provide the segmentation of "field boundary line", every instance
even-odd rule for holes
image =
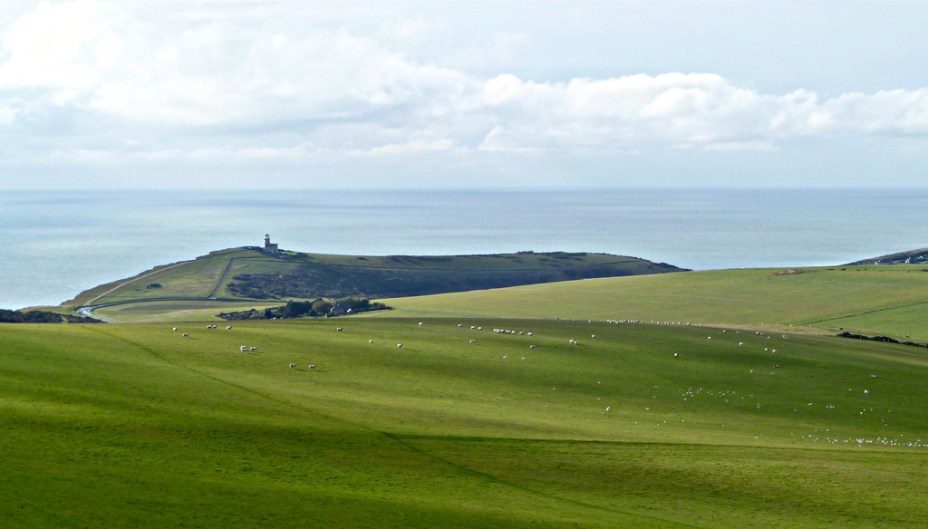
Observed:
[[[806,321],[796,322],[797,325],[809,325],[836,320],[881,312],[923,305],[928,304],[928,300],[921,301],[907,304],[879,308],[848,314]]]

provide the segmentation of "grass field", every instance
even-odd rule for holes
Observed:
[[[250,322],[208,331],[203,324],[172,324],[0,326],[0,518],[8,527],[456,527],[917,528],[928,518],[928,413],[923,404],[928,396],[928,350],[836,338],[699,327],[526,320],[367,319]],[[493,334],[493,327],[534,334]],[[258,347],[242,354],[240,345]]]
[[[502,289],[384,300],[397,310],[388,316],[430,317],[518,317],[522,318],[675,321],[776,328],[809,327],[835,332],[843,328],[867,334],[881,334],[928,342],[928,328],[922,324],[928,313],[928,274],[919,266],[867,266],[822,268],[725,270],[597,279]]]
[[[252,309],[262,310],[268,307],[280,306],[282,302],[240,301],[214,301],[181,300],[177,301],[156,301],[141,303],[134,303],[108,306],[95,310],[94,314],[121,323],[180,322],[184,321],[191,322],[222,321],[216,315],[223,312],[244,311]]]

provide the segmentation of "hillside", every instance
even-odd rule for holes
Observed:
[[[344,319],[342,333],[328,320],[237,323],[232,330],[170,325],[0,325],[0,429],[0,518],[11,527],[194,527],[209,529],[369,527],[388,528],[743,528],[919,528],[928,517],[928,415],[926,411],[928,362],[924,349],[827,337],[764,334],[728,329],[554,321],[392,319]],[[240,352],[241,344],[256,346],[256,351]],[[492,327],[526,332],[494,333]]]
[[[392,316],[427,317],[509,317],[516,318],[668,321],[741,326],[753,328],[769,327],[835,333],[846,330],[867,334],[885,334],[900,339],[928,343],[928,329],[923,325],[928,317],[928,275],[921,266],[901,265],[891,267],[877,266],[775,269],[728,270],[603,279],[421,297],[382,300],[395,309]]]
[[[227,302],[325,297],[392,297],[472,290],[588,278],[676,272],[682,269],[637,258],[603,254],[554,252],[550,253],[523,252],[512,254],[447,256],[351,256],[281,252],[278,256],[269,255],[256,248],[234,248],[211,253],[193,260],[158,267],[130,278],[99,286],[78,295],[75,299],[65,303],[65,307],[102,306],[141,301],[217,300]]]
[[[871,265],[887,265],[910,264],[928,264],[928,248],[905,251],[862,260],[851,263],[844,266]]]

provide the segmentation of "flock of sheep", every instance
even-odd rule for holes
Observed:
[[[860,438],[841,440],[825,436],[816,436],[808,435],[800,438],[835,444],[880,445],[889,446],[923,447],[927,445],[919,440],[903,442],[899,440],[880,437],[874,439]],[[607,320],[606,323],[615,325],[649,323],[653,325],[690,325],[690,322],[642,322],[638,320]],[[534,337],[535,333],[530,331],[501,328],[493,328],[492,333],[499,335]],[[777,349],[768,345],[773,337],[761,331],[755,331],[754,336],[765,341],[763,351],[773,357],[777,354]],[[718,393],[718,398],[723,398],[726,404],[732,399],[744,400],[746,399],[757,400],[753,394],[747,395],[724,391]],[[683,401],[696,399],[701,395],[709,395],[714,393],[700,388],[695,391],[691,388],[682,394]],[[258,346],[248,345],[240,345],[239,352],[255,352]],[[768,373],[775,378],[780,367],[779,361],[771,362],[772,370]],[[745,347],[745,341],[740,336],[729,341],[739,347]],[[577,346],[579,342],[576,338],[571,338],[566,341],[571,346]],[[471,325],[470,330],[478,332],[483,331],[483,326]],[[786,334],[777,337],[784,341],[790,340]],[[477,338],[469,338],[469,344],[477,344]],[[531,342],[528,347],[534,350],[539,346]],[[292,369],[297,368],[297,364],[292,362],[287,365]],[[611,406],[605,406],[604,414],[611,412]],[[217,329],[216,325],[209,324],[207,330]],[[335,327],[336,332],[344,332],[344,327]],[[728,329],[717,329],[722,334],[728,334]],[[309,364],[308,369],[317,369],[317,364]],[[596,334],[590,334],[590,340],[597,340]],[[863,395],[870,395],[869,389],[863,389]],[[400,349],[404,347],[403,343],[397,343],[396,347]],[[680,353],[673,353],[673,358],[680,358]],[[466,324],[460,323],[456,326],[463,329]],[[189,337],[189,332],[183,332],[182,337]],[[741,330],[734,330],[733,334],[740,335]],[[424,326],[426,322],[418,322],[417,326]],[[232,331],[232,325],[228,325],[225,329]],[[376,342],[372,339],[368,339],[369,345]],[[710,335],[705,338],[711,341],[714,336]],[[829,409],[834,409],[834,405],[825,405]],[[172,332],[178,332],[179,328],[173,327]],[[750,369],[749,374],[755,374],[755,369]],[[874,379],[878,377],[875,374],[870,376]],[[757,401],[757,409],[762,406]],[[507,359],[505,354],[501,359]],[[861,414],[867,413],[864,409]],[[522,356],[522,361],[527,358]]]

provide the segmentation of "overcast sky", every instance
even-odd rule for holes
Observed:
[[[0,18],[0,188],[226,188],[591,187],[907,187],[928,186],[928,2],[483,2],[135,1],[91,1],[44,2],[4,0]]]

